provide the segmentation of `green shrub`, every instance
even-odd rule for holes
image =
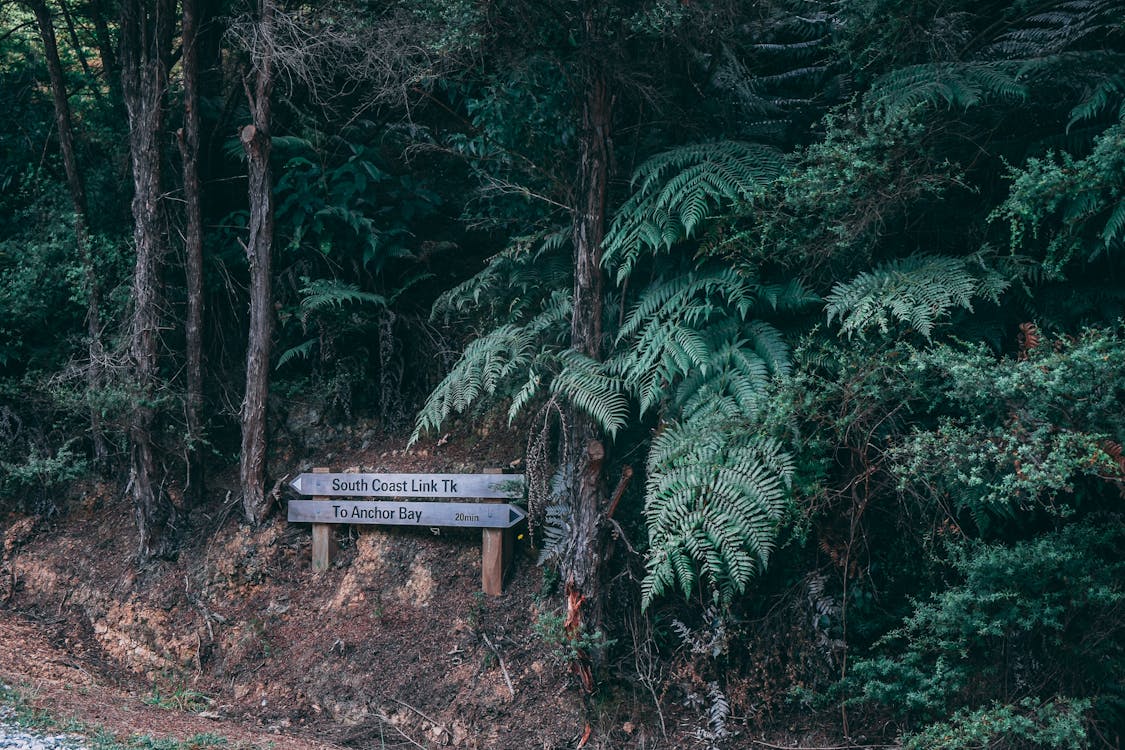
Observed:
[[[1074,747],[1079,740],[1077,729],[1063,727],[1089,708],[1091,722],[1121,724],[1121,675],[1125,673],[1125,561],[1119,553],[1125,543],[1125,523],[1121,517],[1107,515],[1010,545],[969,542],[951,550],[951,562],[960,582],[916,604],[903,625],[877,642],[874,655],[854,663],[851,678],[865,702],[885,705],[914,726],[922,726],[917,737],[935,737],[945,725],[952,735],[987,731],[973,716],[1007,724],[1007,729],[996,729],[1048,747]],[[1049,708],[1057,696],[1067,696],[1064,708]],[[966,744],[929,745],[954,747],[979,746],[966,740]]]

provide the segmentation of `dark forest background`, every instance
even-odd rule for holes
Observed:
[[[699,739],[722,746],[733,712],[822,711],[846,738],[877,724],[910,748],[1120,747],[1125,720],[1125,455],[1125,4],[1111,0],[906,0],[727,2],[722,0],[293,2],[268,0],[0,0],[0,511],[50,517],[67,512],[60,488],[93,475],[115,480],[133,508],[138,561],[175,556],[189,508],[208,499],[208,478],[237,466],[244,523],[260,524],[272,510],[269,439],[297,394],[330,424],[367,420],[406,440],[434,440],[461,418],[506,413],[515,443],[527,443],[528,503],[543,564],[564,603],[577,673],[591,691],[630,645],[615,639],[624,616],[647,618],[651,654],[688,653],[710,719]],[[613,536],[629,539],[632,555],[605,555]]]

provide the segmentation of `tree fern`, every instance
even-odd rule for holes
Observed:
[[[565,350],[556,357],[563,368],[550,384],[552,392],[561,396],[581,411],[593,418],[600,428],[612,437],[624,426],[629,413],[629,403],[620,380],[607,371],[602,363],[573,350]]]
[[[878,78],[871,87],[867,101],[870,106],[882,112],[888,120],[897,120],[919,107],[945,105],[952,108],[968,108],[991,98],[1021,100],[1027,97],[1027,87],[1017,80],[1018,66],[1014,63],[1002,61],[960,63],[948,62],[919,64],[895,69]]]
[[[886,333],[894,320],[906,324],[927,338],[931,338],[936,322],[956,306],[971,310],[974,298],[997,302],[1001,293],[1009,284],[1005,277],[980,263],[974,264],[971,259],[931,255],[916,255],[884,264],[869,272],[863,272],[849,282],[836,284],[827,298],[826,310],[829,324],[839,317],[842,333],[862,335],[873,326]]]
[[[647,575],[642,587],[644,607],[675,585],[687,597],[700,580],[707,583],[717,601],[726,602],[743,591],[754,575],[769,562],[793,469],[792,460],[776,441],[757,438],[743,418],[731,419],[717,402],[715,408],[697,413],[690,419],[670,425],[654,440],[648,457],[645,513],[651,546]]]
[[[569,297],[562,294],[555,294],[545,310],[522,325],[512,324],[501,325],[468,345],[457,363],[431,394],[417,418],[409,443],[416,442],[424,431],[437,430],[450,415],[463,412],[483,396],[495,396],[511,385],[521,373],[526,378],[534,362],[541,357],[544,350],[556,345],[566,331],[571,309]]]
[[[534,307],[546,294],[569,287],[572,272],[569,251],[570,227],[518,238],[504,250],[491,258],[482,271],[442,294],[433,305],[431,317],[461,315],[470,310],[490,310],[497,316],[506,318],[526,312]]]
[[[304,285],[300,291],[302,296],[300,306],[302,322],[307,323],[308,318],[312,313],[329,308],[341,308],[348,304],[364,303],[384,307],[388,304],[386,298],[381,295],[360,290],[357,285],[332,279],[313,279],[303,278]]]
[[[782,158],[779,151],[769,146],[738,141],[719,141],[682,146],[654,156],[639,167],[633,177],[634,193],[618,211],[604,241],[604,264],[615,269],[619,283],[628,276],[642,252],[669,250],[676,242],[693,235],[703,222],[724,204],[750,200],[780,173]]]

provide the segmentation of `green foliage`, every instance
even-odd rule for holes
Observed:
[[[1125,528],[1117,515],[1063,528],[1014,545],[967,543],[951,548],[953,566],[960,581],[924,601],[918,601],[901,627],[880,640],[874,656],[857,661],[851,674],[865,701],[882,703],[904,717],[941,724],[922,729],[913,741],[920,748],[927,739],[970,731],[1009,733],[1009,741],[1023,739],[1049,746],[1055,731],[1063,748],[1082,736],[1081,715],[1087,705],[1094,711],[1094,721],[1120,720],[1115,686],[1125,662],[1125,629],[1119,614],[1125,602],[1125,566],[1118,551],[1125,540]],[[971,727],[967,720],[975,706],[981,706],[981,716],[996,718],[996,725]],[[1080,700],[1053,708],[1048,705],[1058,695]],[[998,695],[1013,706],[999,707],[992,704]]]
[[[1097,137],[1091,154],[1080,159],[1068,153],[1050,154],[1043,158],[1030,158],[1022,168],[1011,168],[1008,175],[1013,182],[1009,197],[993,212],[992,218],[1008,223],[1011,245],[1017,248],[1045,243],[1045,265],[1048,272],[1061,274],[1074,258],[1088,263],[1103,254],[1117,254],[1125,245],[1125,122],[1118,122]]]
[[[878,78],[873,84],[867,96],[867,104],[888,119],[900,119],[912,115],[921,107],[943,104],[951,108],[967,108],[977,105],[990,98],[1021,100],[1028,97],[1027,87],[1018,81],[1019,66],[1014,62],[930,63],[897,68]]]
[[[1089,708],[1089,700],[1060,699],[1043,701],[1026,698],[1015,704],[995,704],[974,710],[960,709],[947,722],[938,722],[905,737],[904,746],[905,750],[958,750],[969,747],[988,747],[1013,746],[1059,750],[1081,750],[1088,747],[1089,735],[1084,724],[1083,715]]]
[[[612,438],[625,427],[634,403],[641,414],[656,411],[681,423],[666,434],[687,441],[679,449],[670,444],[650,455],[649,477],[680,477],[649,486],[646,516],[656,552],[645,586],[646,604],[675,584],[688,593],[696,582],[695,563],[718,601],[730,601],[766,563],[775,538],[788,463],[778,444],[741,437],[771,378],[788,374],[790,352],[779,330],[759,316],[796,311],[814,299],[798,281],[764,285],[752,274],[701,262],[685,271],[674,266],[636,289],[627,289],[609,355],[603,363],[561,348],[562,324],[570,311],[553,304],[524,323],[529,310],[537,310],[551,285],[568,286],[570,280],[547,263],[542,274],[528,274],[529,265],[556,257],[568,235],[559,232],[521,241],[493,259],[483,272],[440,298],[434,313],[460,311],[477,302],[506,322],[471,343],[419,415],[412,441],[483,397],[511,395],[510,419],[545,392],[589,415]],[[778,166],[775,151],[749,144],[726,142],[682,147],[652,159],[637,171],[635,196],[618,211],[607,245],[607,264],[616,266],[623,287],[637,274],[640,261],[662,263],[665,252],[700,226],[712,208],[751,198]],[[545,509],[544,555],[550,557],[565,538],[567,512],[557,492]],[[689,443],[699,430],[720,442],[707,449]],[[658,234],[650,232],[656,214],[673,217]],[[558,290],[550,300],[566,299]]]
[[[960,168],[945,155],[932,152],[930,126],[913,118],[886,119],[866,109],[855,108],[826,117],[822,124],[824,132],[820,139],[789,157],[788,166],[763,196],[733,212],[730,229],[713,241],[715,250],[752,269],[772,263],[798,270],[806,280],[819,269],[830,268],[832,282],[867,268],[887,236],[896,237],[896,253],[909,246],[900,234],[907,217],[922,217],[961,183]]]
[[[204,711],[213,703],[212,699],[200,692],[188,687],[183,680],[171,679],[163,689],[158,683],[154,683],[151,693],[144,701],[145,704],[168,710],[194,712]]]
[[[363,303],[386,307],[389,301],[381,295],[362,291],[354,284],[333,280],[321,279],[311,280],[306,278],[302,288],[301,313],[303,322],[307,322],[309,314],[322,309],[341,308],[350,303]]]
[[[0,490],[6,494],[21,491],[38,496],[48,497],[84,475],[88,470],[88,465],[84,458],[74,451],[74,441],[70,441],[49,455],[40,454],[34,447],[22,463],[0,462],[5,471],[5,475]]]
[[[60,189],[40,175],[23,186],[36,204],[36,209],[19,210],[12,215],[10,226],[0,227],[0,308],[4,313],[0,318],[0,373],[20,374],[27,369],[52,370],[61,367],[82,343],[83,321],[86,309],[86,280],[80,263],[73,227],[73,213]],[[99,282],[106,289],[113,289],[127,277],[126,249],[112,237],[93,235],[88,240]],[[118,294],[102,297],[106,315],[118,313],[126,301]],[[45,331],[58,331],[58,335],[44,336]]]
[[[671,394],[675,394],[674,405],[681,408],[707,383],[732,393],[750,413],[757,393],[771,374],[786,374],[789,351],[777,330],[763,321],[752,320],[751,314],[758,309],[759,283],[730,269],[703,269],[654,282],[641,292],[617,334],[618,353],[607,365],[622,378],[624,385],[636,396],[642,413],[662,403]],[[793,309],[807,298],[799,285],[788,288],[774,300],[780,309]]]
[[[437,430],[451,414],[463,412],[482,397],[502,395],[521,375],[525,377],[546,346],[548,351],[555,347],[566,327],[570,312],[569,296],[556,293],[547,309],[522,324],[505,324],[470,343],[454,367],[435,389],[418,415],[410,443],[416,442],[425,430]],[[529,397],[525,394],[517,400],[518,404],[525,403]],[[530,382],[536,382],[532,373]]]
[[[989,529],[1001,520],[1011,523],[1043,511],[1065,518],[1081,510],[1113,506],[1114,485],[1125,479],[1125,467],[1120,462],[1120,444],[1125,438],[1122,396],[1125,391],[1125,374],[1108,364],[1120,359],[1125,348],[1120,332],[1093,330],[1073,341],[1042,342],[1021,360],[998,358],[982,347],[965,348],[945,346],[915,355],[911,363],[930,386],[931,409],[942,414],[932,429],[916,429],[890,452],[902,486],[911,486],[958,512],[968,510],[979,529]]]
[[[705,580],[716,602],[726,603],[744,590],[754,575],[766,566],[774,546],[792,472],[792,460],[777,441],[762,440],[739,414],[740,410],[717,399],[680,422],[669,425],[654,439],[648,458],[645,514],[650,536],[648,574],[642,585],[643,607],[675,586],[688,598],[700,577]]]
[[[382,272],[392,260],[411,257],[404,241],[408,236],[407,222],[430,215],[440,200],[436,194],[406,177],[397,178],[385,171],[378,156],[370,147],[346,142],[346,153],[327,161],[308,140],[291,137],[273,140],[280,154],[289,153],[275,188],[278,198],[276,211],[279,231],[287,237],[287,247],[292,252],[307,246],[327,256],[349,256],[357,251],[362,264],[375,273]]]
[[[625,394],[625,384],[611,372],[607,372],[603,364],[573,350],[565,350],[558,355],[558,363],[561,369],[551,383],[552,392],[559,395],[578,409],[588,415],[612,438],[624,426],[629,415],[629,402]]]
[[[539,610],[532,628],[558,665],[569,666],[585,658],[591,653],[602,653],[615,643],[602,630],[589,631],[583,623],[578,624],[577,632],[569,632],[566,626],[566,618],[562,613]]]
[[[915,255],[907,258],[880,265],[871,271],[861,273],[849,282],[836,284],[826,299],[829,324],[839,317],[842,333],[863,335],[868,328],[877,327],[884,334],[889,331],[892,319],[908,325],[927,339],[932,337],[935,324],[953,308],[958,307],[972,311],[973,299],[982,299],[996,304],[1009,283],[1007,279],[981,262],[980,258],[959,258]]]
[[[571,278],[569,251],[570,229],[566,228],[515,239],[510,246],[489,259],[484,269],[463,282],[442,293],[433,305],[431,318],[463,316],[471,312],[490,319],[515,319],[542,304],[544,298],[557,290],[568,288]]]
[[[705,220],[725,204],[752,201],[780,173],[782,162],[780,153],[775,148],[736,140],[684,145],[661,153],[649,159],[638,168],[632,178],[633,193],[618,211],[604,242],[604,263],[616,272],[618,283],[629,277],[642,252],[667,251],[675,244],[695,234]]]

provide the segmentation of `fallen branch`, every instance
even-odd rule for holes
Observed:
[[[425,746],[421,744],[404,732],[401,728],[396,725],[385,714],[381,713],[377,716],[383,724],[390,727],[410,743],[421,750],[428,750]]]
[[[443,732],[452,736],[452,733],[443,724],[428,716],[416,708],[406,703],[392,697],[391,700],[402,707],[408,709],[433,725],[440,728]]]
[[[491,642],[485,634],[481,632],[481,636],[484,642],[492,651],[495,655],[502,672],[508,689],[512,698],[514,699],[515,694],[512,682],[508,671],[502,657],[497,649]]]

